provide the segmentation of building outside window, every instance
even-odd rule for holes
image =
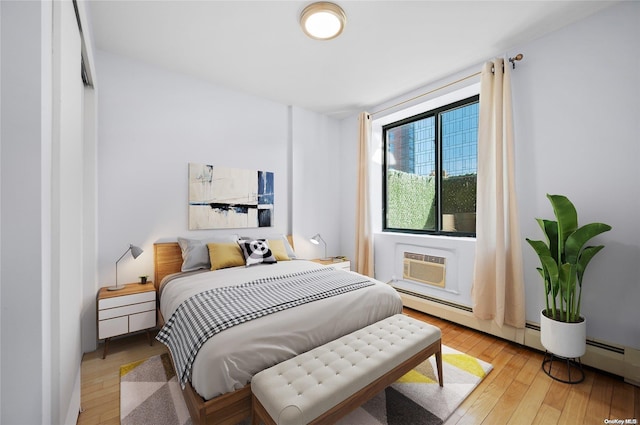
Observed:
[[[384,155],[383,166],[383,231],[442,234],[464,236],[475,236],[477,161],[478,107],[479,95],[469,98],[383,126]]]

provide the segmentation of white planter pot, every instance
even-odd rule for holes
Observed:
[[[543,310],[540,315],[541,341],[546,350],[558,356],[566,358],[578,358],[584,355],[586,351],[586,319],[578,323],[569,323],[553,320],[545,316]]]

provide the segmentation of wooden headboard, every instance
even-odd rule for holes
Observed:
[[[161,282],[164,277],[170,274],[176,273],[181,271],[182,261],[183,263],[181,248],[177,242],[158,242],[154,244],[154,284],[157,290]],[[294,246],[292,235],[287,235],[287,238],[292,247]]]
[[[183,260],[180,245],[176,242],[159,242],[154,244],[154,284],[157,290],[161,282],[164,277],[170,274],[180,272]]]

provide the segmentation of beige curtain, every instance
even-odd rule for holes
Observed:
[[[525,311],[521,245],[516,200],[514,174],[513,131],[509,63],[500,58],[484,64],[481,76],[480,103],[479,110],[477,187],[476,250],[472,295],[473,311],[476,317],[495,321],[500,326],[506,324],[523,329],[525,322]]]
[[[359,145],[356,208],[355,271],[374,278],[373,253],[373,244],[371,228],[369,189],[369,152],[371,129],[371,116],[366,112],[359,114]]]

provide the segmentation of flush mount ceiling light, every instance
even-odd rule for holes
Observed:
[[[346,23],[346,15],[342,8],[334,3],[326,2],[317,2],[309,5],[302,11],[300,18],[300,23],[303,30],[309,37],[320,40],[329,40],[334,38],[341,34]]]

